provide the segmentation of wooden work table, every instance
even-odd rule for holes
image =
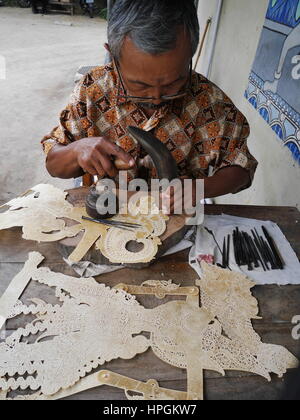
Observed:
[[[300,286],[285,286],[281,287],[273,286],[258,286],[253,289],[253,293],[259,302],[260,312],[263,320],[253,322],[255,329],[262,338],[263,342],[282,345],[294,354],[299,354],[300,342],[293,339],[291,334],[293,327],[291,320],[296,315],[300,315]],[[57,250],[55,243],[38,243],[31,241],[27,241],[21,238],[21,229],[15,228],[8,230],[0,231],[0,296],[4,291],[11,280],[21,269],[30,251],[38,251],[46,257],[43,265],[48,266],[51,270],[75,276],[74,271],[65,264]],[[217,373],[210,371],[205,371],[205,399],[279,399],[289,373],[282,379],[272,375],[272,382],[268,383],[264,378],[248,373],[229,371],[224,378]],[[113,286],[119,283],[138,284],[148,279],[165,280],[171,279],[182,286],[193,285],[197,276],[195,272],[188,264],[188,250],[162,258],[149,267],[142,270],[125,269],[97,277],[98,281]],[[150,350],[130,360],[116,360],[101,367],[132,378],[145,381],[149,379],[156,379],[162,387],[180,390],[186,390],[186,374],[185,370],[173,367],[161,361]],[[290,242],[298,257],[300,256],[300,213],[296,208],[282,207],[273,207],[209,205],[206,209],[206,214],[226,214],[263,220],[271,220],[277,223]],[[112,387],[102,386],[71,397],[69,399],[92,399],[103,400],[126,399],[123,391]],[[34,287],[34,297],[45,298],[45,292],[51,302],[50,292],[42,287],[39,291],[38,286],[30,285],[24,294],[24,298],[32,296],[32,292]],[[147,307],[155,307],[169,299],[159,300],[154,297],[139,296],[138,300]],[[20,326],[17,320],[9,320],[7,328],[11,330]]]

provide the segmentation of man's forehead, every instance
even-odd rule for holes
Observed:
[[[185,73],[191,60],[191,44],[188,36],[184,36],[178,37],[177,45],[174,49],[162,54],[153,55],[144,52],[139,49],[130,38],[128,35],[124,41],[121,52],[121,56],[119,61],[123,71],[127,72],[133,76],[134,75],[146,75],[153,76],[153,78],[157,78],[161,73],[165,74],[168,73],[171,78]]]

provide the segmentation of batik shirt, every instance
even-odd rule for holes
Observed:
[[[180,176],[187,176],[191,178],[202,178],[214,174],[222,168],[233,166],[239,166],[246,169],[249,173],[249,183],[245,188],[250,186],[258,163],[248,150],[247,141],[250,132],[247,120],[226,95],[214,84],[201,75],[193,71],[191,87],[188,94],[183,98],[177,99],[157,110],[150,118],[139,105],[118,97],[118,94],[124,95],[118,75],[112,63],[105,66],[97,67],[89,72],[76,86],[68,105],[60,114],[59,125],[47,136],[43,138],[42,143],[46,154],[56,144],[67,145],[82,138],[104,136],[116,143],[135,158],[143,158],[145,153],[133,138],[127,132],[127,126],[135,126],[153,133],[169,149],[177,163]],[[129,170],[129,179],[135,178],[138,174],[133,170]],[[154,167],[150,172],[151,179],[156,177],[156,171]]]

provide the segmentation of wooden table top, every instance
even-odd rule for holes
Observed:
[[[298,355],[300,342],[293,339],[291,334],[294,326],[291,321],[295,315],[300,315],[300,286],[287,286],[279,287],[275,285],[269,286],[256,286],[252,292],[259,302],[261,320],[253,322],[255,330],[262,338],[263,342],[282,345],[294,354]],[[20,228],[14,228],[7,230],[0,231],[0,295],[4,292],[11,280],[21,269],[30,251],[38,251],[45,256],[44,265],[57,272],[75,276],[74,271],[65,264],[57,250],[55,243],[39,243],[22,239]],[[205,399],[276,399],[280,398],[285,383],[291,372],[281,379],[272,374],[272,382],[268,383],[265,379],[250,373],[229,371],[224,378],[217,373],[210,371],[205,371]],[[119,283],[138,284],[148,279],[165,280],[171,279],[182,286],[193,285],[197,276],[194,270],[188,265],[188,249],[179,253],[162,258],[149,267],[142,270],[125,269],[97,277],[98,281],[113,286]],[[156,379],[162,387],[186,391],[186,371],[169,365],[158,359],[150,349],[145,353],[137,356],[131,360],[116,360],[100,367],[132,378],[145,381],[149,379]],[[210,205],[205,208],[206,214],[226,214],[263,220],[271,220],[278,224],[290,242],[298,257],[300,257],[300,213],[296,208],[286,207],[273,207],[218,205]],[[102,386],[68,398],[70,399],[94,399],[103,400],[126,399],[123,391],[116,388]],[[23,296],[25,301],[32,296],[51,300],[51,295],[49,291],[34,285],[29,285]],[[159,300],[154,297],[138,296],[137,300],[147,307],[154,307],[165,302],[169,299]],[[8,320],[7,330],[13,330],[21,326],[20,320]]]

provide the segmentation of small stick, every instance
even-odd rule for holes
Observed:
[[[271,264],[273,270],[275,270],[279,268],[277,265],[274,255],[273,255],[271,250],[268,244],[263,238],[262,235],[260,238],[263,244],[266,251],[266,253]]]
[[[275,257],[277,264],[277,265],[281,270],[283,269],[285,264],[277,248],[274,240],[270,235],[266,228],[263,226],[262,225],[262,229],[266,238]]]
[[[255,244],[257,248],[257,252],[258,252],[260,256],[260,260],[264,269],[264,271],[268,270],[269,272],[269,267],[265,259],[264,253],[262,252],[261,245],[259,241],[257,236],[256,235],[257,233],[253,230],[251,230],[254,240]]]
[[[250,238],[247,232],[245,232],[245,238],[248,248],[249,251],[251,256],[252,263],[253,263],[255,268],[257,268],[259,265],[257,261],[256,256],[252,247],[252,245],[249,239],[251,239]]]
[[[261,259],[260,255],[252,238],[249,234],[248,237],[248,239],[251,245],[252,250],[255,256],[256,264],[256,268],[260,267],[259,266],[259,262],[260,262],[264,270],[265,271],[266,271],[265,267]]]
[[[261,245],[261,247],[264,253],[265,258],[267,262],[270,262],[271,266],[272,269],[276,269],[276,265],[274,263],[272,256],[269,251],[269,249],[267,245],[262,236],[259,235],[256,229],[255,230],[256,234]]]
[[[238,266],[240,267],[240,263],[238,251],[237,247],[237,243],[236,232],[234,229],[233,234],[233,242],[234,250],[235,260]]]
[[[238,226],[237,228],[236,226],[237,243],[239,255],[240,261],[240,265],[243,266],[245,261],[244,259],[244,255],[242,246],[240,234]]]
[[[268,255],[267,255],[266,251],[262,238],[258,233],[255,227],[254,230],[255,231],[257,240],[260,245],[261,251],[263,254],[266,261],[266,262],[270,262],[269,259]]]
[[[226,254],[227,256],[226,249],[226,238],[224,238],[223,243],[223,247],[222,260],[222,264],[223,268],[226,268]]]
[[[248,268],[249,271],[253,271],[252,262],[252,256],[249,249],[246,239],[245,234],[245,232],[242,232],[242,238],[245,251],[246,257]]]
[[[223,260],[223,253],[217,241],[213,231],[210,230],[206,227],[203,228],[213,237],[213,238],[219,250],[222,257]],[[231,270],[230,267],[229,268],[228,266],[229,270]]]
[[[237,227],[237,230],[239,238],[240,251],[241,251],[242,266],[243,266],[247,265],[249,270],[249,263],[247,254],[247,250],[244,243],[244,240],[242,232],[241,233]]]
[[[222,256],[222,251],[217,241],[213,232],[214,231],[212,231],[205,227],[205,230],[211,235],[212,235],[213,238]]]
[[[231,237],[230,233],[227,238],[227,250],[226,263],[228,268],[230,268],[229,265],[230,249]]]

